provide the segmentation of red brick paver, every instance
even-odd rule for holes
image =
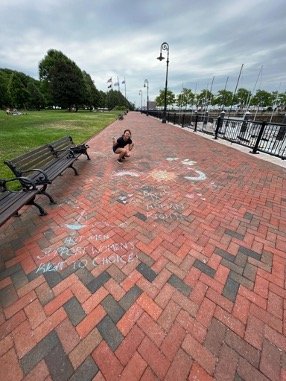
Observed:
[[[121,121],[117,121],[89,141],[91,161],[80,158],[76,163],[80,176],[67,171],[50,186],[49,190],[57,201],[57,205],[49,205],[46,197],[39,200],[50,214],[40,218],[32,207],[24,208],[21,217],[10,219],[0,230],[1,255],[5,263],[0,275],[0,379],[5,381],[124,380],[144,381],[161,380],[171,381],[238,380],[286,380],[285,298],[286,230],[286,169],[280,167],[188,131],[131,111]],[[118,136],[127,128],[131,129],[135,147],[131,157],[120,166],[111,150],[112,136]]]

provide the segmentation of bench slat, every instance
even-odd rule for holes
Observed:
[[[41,215],[47,214],[46,213],[43,208],[34,202],[35,196],[40,192],[37,190],[28,190],[26,191],[23,190],[19,191],[4,191],[0,192],[0,226],[4,224],[7,220],[21,209],[25,205],[30,203],[38,207]]]

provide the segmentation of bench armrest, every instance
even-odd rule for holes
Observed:
[[[31,169],[27,171],[24,171],[23,174],[26,174],[32,172],[38,172],[42,175],[43,175],[42,179],[40,176],[40,180],[45,182],[46,183],[50,184],[51,182],[48,178],[47,174],[42,170],[40,169]],[[34,182],[37,184],[38,181]]]
[[[63,152],[67,152],[68,154],[70,147],[68,146],[66,147],[61,149],[57,149],[52,145],[54,144],[50,144],[48,145],[53,155],[57,158],[58,158],[59,153]]]
[[[33,182],[29,179],[25,177],[21,176],[22,177],[18,177],[6,179],[0,179],[0,190],[2,191],[9,190],[7,186],[7,183],[16,181],[20,182],[20,183],[24,189],[29,190],[36,189],[36,186],[34,182]]]
[[[59,153],[63,152],[67,152],[68,153],[70,148],[68,146],[67,148],[56,150],[53,148],[52,147],[52,152],[55,156],[57,158]]]

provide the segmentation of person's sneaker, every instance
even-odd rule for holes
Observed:
[[[120,165],[121,164],[123,163],[122,159],[117,159],[117,161]]]

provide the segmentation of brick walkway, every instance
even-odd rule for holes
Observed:
[[[33,207],[24,210],[20,218],[12,218],[0,231],[1,253],[6,265],[0,275],[0,380],[5,381],[92,380],[96,381],[209,380],[286,380],[285,260],[286,236],[286,170],[212,141],[138,113],[129,113],[123,121],[117,121],[90,141],[91,162],[81,158],[76,164],[81,176],[76,177],[68,171],[49,188],[59,204],[51,206],[44,197],[39,200],[50,214],[40,218]],[[117,163],[111,149],[111,137],[120,135],[124,128],[131,128],[135,144],[134,155],[122,165]]]

